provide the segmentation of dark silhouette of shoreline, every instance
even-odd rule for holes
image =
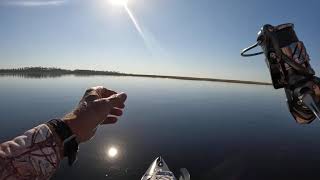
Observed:
[[[57,68],[34,67],[23,67],[25,68],[5,69],[0,69],[0,76],[11,76],[27,78],[55,78],[69,75],[80,76],[125,76],[136,77],[157,78],[174,79],[181,80],[204,81],[218,82],[235,83],[244,84],[267,85],[271,85],[271,83],[265,82],[248,81],[238,80],[219,79],[211,78],[188,77],[178,76],[156,75],[134,74],[123,73],[112,71],[107,71],[85,70],[78,69],[74,70],[69,70]]]

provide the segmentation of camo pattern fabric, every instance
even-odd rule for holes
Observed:
[[[42,124],[26,132],[22,135],[10,141],[0,144],[0,180],[25,180],[29,179],[36,180],[42,180],[49,179],[57,169],[61,160],[60,154],[62,146],[58,137],[46,124]]]
[[[164,176],[154,176],[156,177],[151,180],[176,180],[176,178],[171,176],[167,176],[163,175]]]

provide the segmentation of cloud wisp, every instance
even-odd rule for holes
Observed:
[[[58,6],[63,4],[67,1],[65,0],[6,0],[5,2],[4,0],[2,4],[16,6],[31,7],[48,6]]]

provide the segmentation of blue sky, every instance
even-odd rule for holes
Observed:
[[[28,66],[51,66],[74,69],[78,68],[104,70],[112,70],[133,73],[158,74],[253,80],[270,81],[268,71],[262,56],[247,59],[240,57],[240,50],[255,42],[257,32],[263,24],[269,23],[274,25],[289,22],[295,23],[297,33],[300,39],[304,41],[310,55],[315,70],[320,72],[320,38],[319,34],[320,24],[320,1],[316,0],[297,1],[293,0],[282,1],[272,0],[219,0],[129,0],[128,6],[135,17],[144,34],[144,40],[140,35],[123,7],[111,6],[108,0],[0,0],[0,67],[5,68]]]

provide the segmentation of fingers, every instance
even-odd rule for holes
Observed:
[[[116,108],[124,109],[125,108],[125,104],[124,103],[122,104],[118,107]]]
[[[116,94],[118,93],[112,90],[107,89],[102,87],[103,88],[99,88],[98,91],[101,96],[101,98],[105,98],[109,97],[114,94]]]
[[[118,93],[120,94],[115,94],[111,96],[108,98],[107,98],[109,101],[112,107],[123,108],[124,106],[124,102],[126,101],[127,97],[128,96],[124,93]]]
[[[96,119],[98,121],[94,122],[98,125],[101,124],[111,124],[117,122],[117,116],[121,116],[123,114],[123,110],[121,110],[125,107],[124,103],[127,99],[127,95],[124,93],[115,94],[117,93],[115,92],[107,89],[100,86],[96,87],[94,87],[87,90],[85,94],[84,101],[88,102],[90,109],[91,107],[94,113],[95,111]]]
[[[96,92],[94,88],[91,88],[87,90],[84,95],[82,101],[90,102],[94,102],[93,101],[100,98],[98,93]]]
[[[124,93],[119,93],[121,94],[115,94],[111,96],[108,98],[97,99],[93,101],[94,107],[95,110],[99,112],[103,111],[104,112],[110,113],[112,111],[115,113],[119,113],[119,111],[115,109],[120,109],[124,108],[124,103],[127,97],[128,96]]]
[[[83,97],[84,101],[88,102],[92,102],[100,98],[99,97],[97,94],[92,93],[90,94],[89,94],[85,96],[84,95],[84,99]]]
[[[119,116],[121,116],[123,113],[124,112],[120,109],[113,108],[110,112],[110,115]]]
[[[118,94],[115,91],[107,89],[102,86],[95,86],[97,87],[92,87],[86,90],[86,91],[81,101],[79,102],[82,103],[84,101],[89,102],[89,103],[94,101],[98,99],[105,98],[107,98],[115,94]],[[124,108],[124,104],[121,104],[120,106],[119,104],[119,108]]]
[[[118,120],[118,118],[114,116],[109,116],[101,123],[102,125],[107,124],[113,124],[117,122]]]
[[[104,86],[95,86],[97,87],[92,87],[86,90],[85,95],[86,96],[92,94],[96,95],[100,98],[106,98],[114,94],[116,94],[116,92],[103,87]]]
[[[118,120],[118,116],[121,116],[123,113],[124,112],[120,109],[114,108],[110,111],[110,115],[101,123],[102,125],[105,124],[113,124],[117,122]]]

